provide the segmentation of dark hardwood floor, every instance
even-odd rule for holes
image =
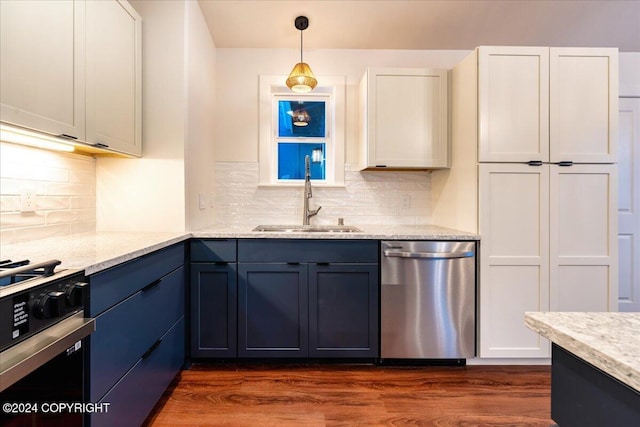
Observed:
[[[190,370],[182,371],[166,392],[147,421],[146,426],[432,426],[549,426],[553,424],[550,418],[550,366],[394,367],[379,367],[368,365],[234,365],[194,365]]]

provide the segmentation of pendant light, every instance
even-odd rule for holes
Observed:
[[[308,113],[305,108],[301,108],[291,112],[291,115],[293,119],[293,124],[296,126],[303,127],[308,125],[311,119],[309,114]]]
[[[293,91],[299,93],[305,93],[314,89],[317,85],[317,81],[309,65],[303,62],[302,54],[303,50],[303,31],[308,28],[309,22],[307,16],[298,16],[294,22],[296,29],[300,30],[300,35],[301,39],[300,46],[300,62],[295,65],[288,78],[286,81],[286,85]]]

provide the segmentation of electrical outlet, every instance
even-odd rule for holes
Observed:
[[[34,212],[36,207],[36,200],[35,191],[29,188],[21,189],[21,197],[20,212]]]
[[[404,209],[409,209],[411,206],[411,196],[407,194],[403,195],[401,195],[401,208]]]
[[[198,197],[199,203],[199,209],[202,210],[206,209],[206,195],[203,193],[199,193]]]

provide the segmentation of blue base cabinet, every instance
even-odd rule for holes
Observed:
[[[310,264],[309,269],[309,356],[314,358],[329,357],[378,357],[379,347],[378,330],[378,309],[379,305],[378,264]]]
[[[108,411],[87,415],[87,424],[93,426],[140,425],[151,411],[159,398],[185,362],[185,288],[184,245],[178,244],[89,276],[90,289],[89,316],[96,318],[96,330],[88,339],[88,353],[86,359],[86,401],[110,403]]]
[[[379,318],[378,241],[362,240],[243,239],[238,241],[238,357],[345,358],[375,358],[379,356]]]
[[[190,276],[191,358],[235,358],[237,354],[237,278],[236,243],[235,239],[223,240],[207,240],[199,239],[190,241]]]
[[[306,357],[308,353],[308,308],[307,304],[308,294],[307,265],[299,264],[272,264],[248,263],[239,265],[238,333],[238,357]]]

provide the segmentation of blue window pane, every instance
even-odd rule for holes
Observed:
[[[311,173],[311,179],[318,180],[325,180],[325,161],[324,157],[325,149],[325,144],[293,143],[278,143],[278,179],[285,180],[301,180],[305,178],[305,156],[309,154],[311,161],[310,165]]]
[[[326,109],[324,101],[278,101],[278,119],[279,123],[278,128],[278,137],[325,137],[325,123]]]

